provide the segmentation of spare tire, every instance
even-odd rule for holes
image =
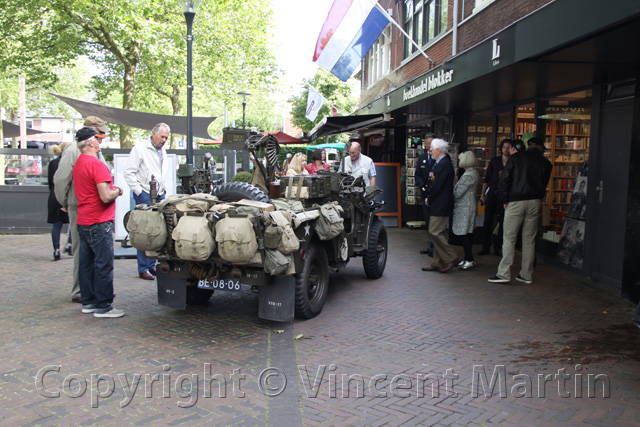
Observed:
[[[270,201],[267,195],[258,188],[250,184],[242,182],[232,182],[214,187],[213,195],[217,196],[220,201],[233,202],[243,199],[248,199],[254,201],[269,203]]]

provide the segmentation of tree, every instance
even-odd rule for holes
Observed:
[[[185,99],[186,61],[186,50],[184,17],[174,0],[115,0],[105,3],[82,0],[24,0],[20,2],[0,2],[7,8],[0,10],[2,37],[11,35],[10,27],[15,21],[13,15],[22,11],[19,22],[36,29],[44,21],[47,34],[37,33],[38,37],[22,37],[21,44],[12,43],[11,55],[0,51],[0,58],[15,62],[14,69],[19,70],[24,66],[16,59],[27,55],[43,40],[51,40],[55,48],[50,50],[52,54],[68,51],[72,57],[82,52],[98,65],[100,75],[94,78],[93,85],[98,102],[120,103],[124,109],[180,114]],[[266,88],[271,83],[274,72],[273,56],[270,52],[267,37],[271,13],[270,0],[255,0],[248,2],[237,0],[222,0],[214,2],[205,2],[196,16],[194,27],[194,85],[198,88],[194,93],[194,114],[213,114],[235,98],[236,91],[250,87]],[[121,127],[121,145],[125,148],[132,145],[131,128]],[[41,49],[42,56],[48,58],[49,49]],[[52,31],[55,37],[46,37]]]
[[[350,81],[343,82],[325,70],[319,68],[314,77],[310,80],[303,80],[303,84],[304,88],[299,96],[293,96],[290,100],[293,106],[291,113],[293,124],[307,132],[311,130],[326,116],[331,115],[332,111],[331,104],[335,104],[339,110],[347,114],[354,110],[357,104],[356,99],[352,96],[353,90]],[[323,95],[329,102],[324,104],[320,109],[317,118],[313,122],[306,119],[306,112],[308,92],[308,85],[310,85]]]

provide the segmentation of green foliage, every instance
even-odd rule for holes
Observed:
[[[26,72],[28,84],[47,82],[41,87],[50,87],[58,79],[58,71],[52,64],[66,64],[79,55],[86,54],[97,66],[100,73],[91,80],[96,102],[128,109],[169,114],[184,114],[186,103],[186,27],[184,17],[175,0],[111,0],[107,3],[84,0],[26,0],[10,2],[0,0],[0,69],[8,71],[0,75],[0,81],[12,73]],[[236,93],[250,88],[255,93],[268,93],[275,81],[276,71],[268,37],[272,13],[270,0],[202,2],[193,26],[193,115],[222,115],[225,105],[234,106],[232,114],[241,116],[242,108]],[[268,129],[272,114],[261,111],[255,119],[250,115],[249,124]],[[122,128],[121,139],[125,148],[130,144],[130,130]]]
[[[304,88],[302,92],[299,96],[293,96],[290,100],[293,106],[291,113],[293,117],[292,120],[293,124],[307,132],[313,129],[324,117],[332,114],[332,109],[330,104],[336,104],[337,108],[345,115],[351,113],[358,104],[352,94],[353,90],[351,83],[352,79],[345,83],[340,80],[327,71],[319,68],[317,74],[309,81],[303,81]],[[329,102],[324,104],[321,108],[315,121],[311,122],[305,117],[306,111],[309,84],[322,94]],[[337,142],[332,139],[328,142]]]
[[[232,179],[232,182],[244,182],[248,183],[251,181],[252,175],[250,172],[244,171],[240,171],[242,172],[238,172]]]

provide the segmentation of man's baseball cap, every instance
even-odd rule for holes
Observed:
[[[76,132],[76,140],[77,142],[81,142],[89,139],[94,136],[99,134],[97,131],[92,128],[88,127],[84,127],[82,128]]]
[[[94,127],[103,133],[106,133],[110,131],[110,128],[106,126],[104,121],[98,117],[96,116],[89,116],[85,118],[84,126],[89,127]]]

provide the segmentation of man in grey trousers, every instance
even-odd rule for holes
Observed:
[[[552,169],[552,165],[549,160],[544,157],[544,143],[540,138],[534,137],[528,141],[529,148],[525,151],[512,154],[503,169],[499,183],[499,195],[505,209],[502,258],[496,276],[487,280],[493,283],[508,283],[511,279],[510,269],[514,259],[515,248],[518,232],[522,224],[522,260],[520,273],[516,276],[516,280],[528,284],[532,283],[533,266],[535,257],[535,241],[542,199],[544,198]]]
[[[77,210],[78,204],[73,184],[72,173],[73,167],[81,154],[77,144],[71,143],[64,151],[54,178],[55,190],[55,195],[62,208],[68,212],[69,216],[69,229],[72,239],[72,248],[74,261],[71,297],[72,302],[82,303],[79,281],[78,271],[79,265],[79,250],[80,240],[77,227]],[[95,137],[104,138],[110,129],[105,124],[103,120],[95,116],[90,116],[85,119],[84,126],[92,128],[100,133]],[[106,163],[102,153],[98,153],[98,157],[101,161]]]

